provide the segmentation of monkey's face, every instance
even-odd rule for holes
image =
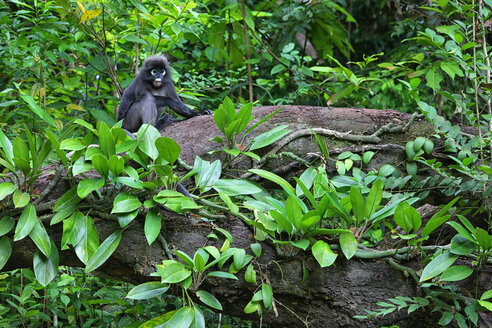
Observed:
[[[154,88],[160,88],[162,85],[164,77],[166,74],[166,70],[163,68],[153,68],[150,72],[150,73],[152,77],[152,83]]]

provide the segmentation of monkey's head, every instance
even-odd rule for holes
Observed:
[[[161,88],[164,84],[164,77],[169,78],[170,73],[168,62],[166,57],[157,55],[155,56],[151,56],[146,59],[143,67],[140,73],[142,75],[144,80],[151,84],[152,84],[153,88],[157,89]]]

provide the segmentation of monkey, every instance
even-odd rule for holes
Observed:
[[[137,132],[142,124],[152,124],[159,130],[168,125],[177,121],[172,115],[165,115],[160,118],[163,107],[168,106],[180,115],[189,118],[200,115],[207,115],[212,113],[209,109],[200,113],[192,110],[182,102],[177,93],[171,78],[171,69],[165,56],[155,55],[147,58],[134,80],[127,89],[123,93],[117,113],[117,121],[123,120],[122,127],[131,138],[136,139],[132,132]],[[178,182],[176,188],[178,192],[193,200],[192,196],[184,186]]]
[[[117,113],[117,121],[123,120],[122,124],[122,128],[131,133],[138,131],[142,124],[152,124],[159,130],[168,125],[177,121],[172,115],[166,115],[160,117],[163,107],[168,106],[178,114],[187,118],[205,114],[211,114],[210,110],[199,112],[194,111],[184,104],[177,94],[171,78],[171,70],[166,57],[159,55],[155,55],[147,58],[134,80],[127,89],[123,93]]]

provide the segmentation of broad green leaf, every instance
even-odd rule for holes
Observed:
[[[37,280],[41,285],[45,287],[57,276],[58,270],[59,260],[59,256],[58,251],[55,244],[51,241],[51,255],[47,258],[42,254],[38,251],[34,254],[33,261],[34,272]]]
[[[10,232],[14,226],[15,225],[15,221],[12,217],[6,216],[0,220],[0,236],[2,236]]]
[[[452,266],[445,270],[442,274],[439,280],[442,281],[457,281],[465,279],[473,273],[472,269],[466,266],[462,265],[457,265],[459,266]]]
[[[162,281],[160,282],[167,283],[176,283],[181,282],[188,278],[191,274],[192,272],[185,267],[185,266],[180,263],[172,263],[174,264],[170,264],[165,267],[162,276]]]
[[[96,250],[89,260],[86,266],[85,271],[87,273],[92,271],[96,269],[106,262],[107,259],[112,255],[119,243],[121,239],[122,234],[122,230],[117,230],[107,237]]]
[[[273,293],[271,288],[268,284],[264,283],[263,283],[261,288],[263,304],[266,309],[267,309],[272,306],[273,297]]]
[[[108,176],[109,170],[108,161],[106,157],[100,154],[94,154],[96,155],[92,156],[91,161],[94,167],[97,171],[102,177],[107,178]]]
[[[245,274],[245,281],[251,283],[256,284],[256,272],[254,269],[253,265],[250,263],[246,269]]]
[[[471,241],[459,234],[456,234],[452,239],[451,241],[450,252],[457,255],[467,255],[471,254],[475,251],[477,250],[477,244]]]
[[[299,201],[296,196],[289,196],[286,201],[285,205],[285,209],[287,216],[288,219],[297,231],[299,231],[301,227],[302,217],[303,215],[301,207],[298,202]]]
[[[77,195],[82,199],[84,198],[92,192],[97,190],[103,187],[105,182],[104,178],[91,178],[89,179],[84,179],[80,181],[79,182],[77,188]]]
[[[112,134],[109,128],[106,123],[100,121],[100,122],[97,123],[97,128],[99,139],[99,144],[101,149],[106,156],[106,158],[108,158],[116,154],[115,146]]]
[[[68,244],[75,246],[79,243],[84,236],[85,232],[85,217],[81,212],[77,211],[67,219],[63,220],[63,230],[61,246],[61,250],[68,249]]]
[[[237,124],[235,133],[238,134],[242,132],[246,127],[249,122],[253,119],[252,112],[253,103],[246,103],[237,113],[236,118],[240,123]]]
[[[161,217],[159,212],[157,209],[151,208],[147,213],[144,226],[144,230],[147,241],[150,246],[155,240],[158,236],[161,230]]]
[[[1,238],[0,236],[0,270],[2,269],[8,260],[12,252],[12,247],[9,240],[6,236],[2,236]]]
[[[28,204],[24,209],[17,223],[14,236],[14,241],[20,240],[26,237],[31,231],[34,227],[37,221],[36,211],[34,206],[32,204]]]
[[[329,245],[325,242],[321,240],[318,240],[312,247],[312,251],[313,255],[318,262],[322,268],[325,267],[329,266],[333,264],[337,256],[337,254],[332,251]]]
[[[222,168],[220,160],[217,160],[210,164],[208,161],[203,161],[198,156],[195,160],[194,169],[197,169],[197,186],[201,188],[202,192],[206,192],[206,191],[210,190],[213,184],[220,179],[221,173]]]
[[[193,261],[194,266],[194,270],[198,272],[203,272],[205,266],[208,261],[209,257],[209,255],[204,249],[200,248],[195,253]]]
[[[114,205],[113,209],[112,209],[111,213],[124,213],[131,212],[139,208],[143,204],[134,196],[129,197],[129,198],[119,201],[115,198]]]
[[[265,170],[259,169],[251,169],[247,171],[256,174],[281,186],[289,195],[294,196],[295,196],[295,191],[293,187],[285,180],[279,176],[275,174]]]
[[[20,95],[20,96],[27,104],[30,109],[43,120],[54,128],[56,129],[58,128],[56,123],[54,119],[42,108],[38,105],[33,97],[29,95]]]
[[[245,265],[244,261],[245,263],[246,254],[244,249],[236,249],[234,253],[233,260],[234,266],[239,270]]]
[[[357,221],[359,223],[364,220],[365,216],[365,205],[364,200],[358,188],[352,186],[349,193],[352,206],[352,210]]]
[[[29,235],[29,236],[34,243],[35,243],[39,250],[43,253],[45,257],[49,257],[51,253],[51,240],[46,231],[44,227],[38,219],[37,218],[35,224]]]
[[[251,248],[256,257],[260,257],[261,256],[262,248],[260,243],[252,243],[254,244],[250,244],[250,248]]]
[[[491,248],[492,240],[492,236],[488,234],[488,232],[483,229],[479,227],[478,226],[475,230],[474,235],[480,247],[485,251],[489,250]]]
[[[263,190],[250,181],[246,180],[232,179],[219,179],[212,186],[216,191],[229,195],[227,196],[247,195],[259,193]]]
[[[282,214],[276,211],[273,210],[269,212],[270,215],[277,224],[285,231],[290,235],[292,235],[294,227],[293,226],[291,222]]]
[[[126,297],[130,299],[134,299],[138,300],[147,299],[164,294],[169,288],[169,286],[160,282],[154,281],[147,282],[136,286],[129,291]]]
[[[169,322],[168,321],[167,327],[178,328],[189,328],[194,318],[194,314],[195,312],[193,308],[186,306],[185,306],[176,311]]]
[[[14,207],[17,208],[25,207],[29,202],[30,200],[30,195],[27,193],[23,192],[19,190],[15,190],[13,197]]]
[[[193,308],[194,312],[194,317],[193,321],[190,326],[190,328],[205,328],[205,321],[204,316],[199,307],[198,306],[194,306]]]
[[[343,253],[347,259],[348,259],[352,258],[355,254],[357,250],[357,241],[355,237],[352,232],[344,232],[340,234],[339,242]]]
[[[166,137],[161,137],[156,140],[155,145],[159,153],[159,156],[163,159],[168,163],[172,165],[178,158],[181,151],[181,149],[177,142],[170,138]]]
[[[79,242],[75,247],[75,251],[77,256],[82,263],[87,264],[92,256],[98,248],[99,244],[99,238],[98,233],[94,225],[93,219],[88,215],[83,217],[83,221],[81,225],[80,234],[82,235]]]
[[[377,179],[373,184],[371,188],[368,196],[366,200],[366,204],[365,213],[366,217],[370,218],[374,212],[375,212],[379,205],[382,199],[383,189],[383,182],[381,179]]]
[[[438,72],[436,68],[432,68],[432,69],[428,71],[426,75],[427,85],[433,89],[433,91],[437,93],[440,89],[440,84],[443,79],[442,75]]]
[[[180,258],[188,265],[192,267],[193,267],[194,264],[192,258],[184,252],[179,250],[174,250],[175,254]]]
[[[406,201],[399,204],[395,210],[394,217],[396,225],[397,224],[404,230],[409,234],[412,230],[417,231],[421,225],[421,221],[420,214],[412,207]]]
[[[13,147],[11,141],[7,138],[3,132],[3,131],[0,130],[0,146],[4,151],[6,155],[6,157],[5,159],[11,163],[11,159],[14,157],[13,152]]]
[[[442,273],[455,262],[458,257],[457,255],[453,255],[448,251],[446,251],[434,258],[431,262],[427,264],[423,270],[420,278],[420,282],[428,280]]]
[[[238,213],[239,211],[239,206],[234,203],[229,196],[229,195],[222,192],[219,192],[219,196],[224,202],[232,213]]]
[[[148,156],[153,160],[155,160],[158,158],[159,154],[155,145],[156,140],[161,137],[159,132],[154,126],[147,124],[143,124],[139,129],[137,133],[138,147],[142,152]]]
[[[11,194],[16,190],[17,190],[17,186],[9,182],[4,182],[0,183],[0,201]]]
[[[118,156],[116,155],[112,155],[107,162],[108,167],[109,171],[111,171],[113,175],[114,176],[118,176],[123,172],[124,168],[124,159],[122,158],[118,158]]]
[[[76,139],[64,139],[60,144],[60,149],[72,151],[76,151],[81,150],[86,148],[86,146],[80,140]]]
[[[285,128],[289,125],[281,125],[267,132],[261,134],[255,137],[251,142],[250,150],[253,150],[265,147],[271,144],[280,139],[293,130],[285,130]]]
[[[164,314],[147,321],[140,325],[139,328],[170,328],[170,327],[166,325],[173,316],[177,311],[178,310],[174,310]]]
[[[221,303],[211,294],[204,290],[197,290],[196,293],[197,297],[205,304],[217,310],[222,311],[223,309]]]
[[[290,243],[291,245],[301,249],[305,250],[309,247],[310,243],[308,239],[304,239],[304,238],[300,240],[293,242],[295,241],[290,241]]]
[[[471,235],[469,231],[464,228],[463,226],[458,223],[454,221],[447,222],[448,225],[450,225],[462,236],[476,244],[477,244],[476,238]]]
[[[439,212],[432,216],[430,220],[427,223],[422,230],[422,237],[424,237],[428,235],[438,227],[448,220],[450,217],[449,215],[445,215],[450,208],[460,199],[460,197],[456,197],[442,208]]]

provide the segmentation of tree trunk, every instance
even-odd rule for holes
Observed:
[[[409,315],[405,310],[370,321],[353,320],[353,315],[365,315],[364,309],[376,309],[375,303],[396,296],[419,296],[419,291],[411,278],[395,270],[384,260],[365,260],[357,258],[347,261],[340,255],[333,266],[322,269],[308,252],[289,257],[279,255],[272,243],[262,243],[263,253],[258,261],[274,292],[275,310],[265,314],[262,321],[274,327],[375,327],[397,325],[401,327],[424,327],[426,322],[433,326],[429,313],[417,311]],[[406,129],[401,129],[410,121],[410,115],[394,111],[338,108],[320,108],[300,106],[287,106],[252,132],[246,141],[279,125],[288,124],[295,138],[280,149],[274,148],[283,141],[281,139],[266,151],[289,152],[310,161],[320,152],[315,139],[307,128],[317,128],[317,134],[322,136],[330,153],[335,155],[347,150],[357,153],[371,149],[377,153],[369,169],[378,167],[385,163],[401,164],[405,159],[404,143],[418,136],[430,136],[433,132],[432,126],[423,120],[416,120]],[[149,276],[166,257],[161,244],[157,241],[149,246],[144,235],[143,220],[136,218],[125,231],[118,248],[105,265],[99,268],[99,272],[121,279],[137,283],[151,280]],[[181,158],[191,166],[196,155],[206,159],[215,159],[208,152],[222,148],[218,143],[208,141],[221,134],[215,125],[212,116],[201,116],[166,127],[162,133],[178,142],[182,149]],[[163,235],[171,250],[179,249],[191,255],[199,248],[210,242],[206,236],[212,231],[212,227],[195,215],[184,216],[161,210],[163,221]],[[238,274],[239,280],[221,279],[215,278],[206,280],[204,288],[212,292],[224,305],[224,313],[255,320],[255,315],[246,316],[242,311],[255,291],[256,286],[243,280],[244,269]],[[243,248],[250,252],[249,244],[256,242],[249,228],[239,219],[229,216],[227,220],[216,224],[229,231],[234,237],[231,247]],[[13,243],[13,252],[4,270],[32,266],[32,256],[37,247],[26,237],[21,241]],[[289,177],[304,170],[303,164],[292,165],[292,159],[285,156],[267,162],[263,168],[282,174]],[[97,219],[96,224],[101,240],[120,227],[116,221]],[[60,251],[60,265],[80,266],[81,264],[72,251]],[[56,200],[69,186],[62,178],[55,189],[44,202]],[[255,122],[273,112],[277,107],[254,108]],[[48,232],[59,246],[61,238],[61,224],[49,228],[46,221]],[[38,180],[37,189],[42,191],[52,176],[47,166],[46,171]],[[233,164],[232,169],[246,170],[254,165],[250,159],[246,158]],[[486,288],[490,288],[490,269],[488,266],[482,278]],[[309,272],[307,278],[303,284],[303,263]],[[330,135],[329,129],[343,134],[338,136]],[[372,135],[386,125],[381,134]],[[214,243],[218,248],[222,244],[221,240]],[[416,267],[418,263],[404,264]],[[50,213],[48,209],[38,215]],[[335,166],[329,163],[328,169]]]

